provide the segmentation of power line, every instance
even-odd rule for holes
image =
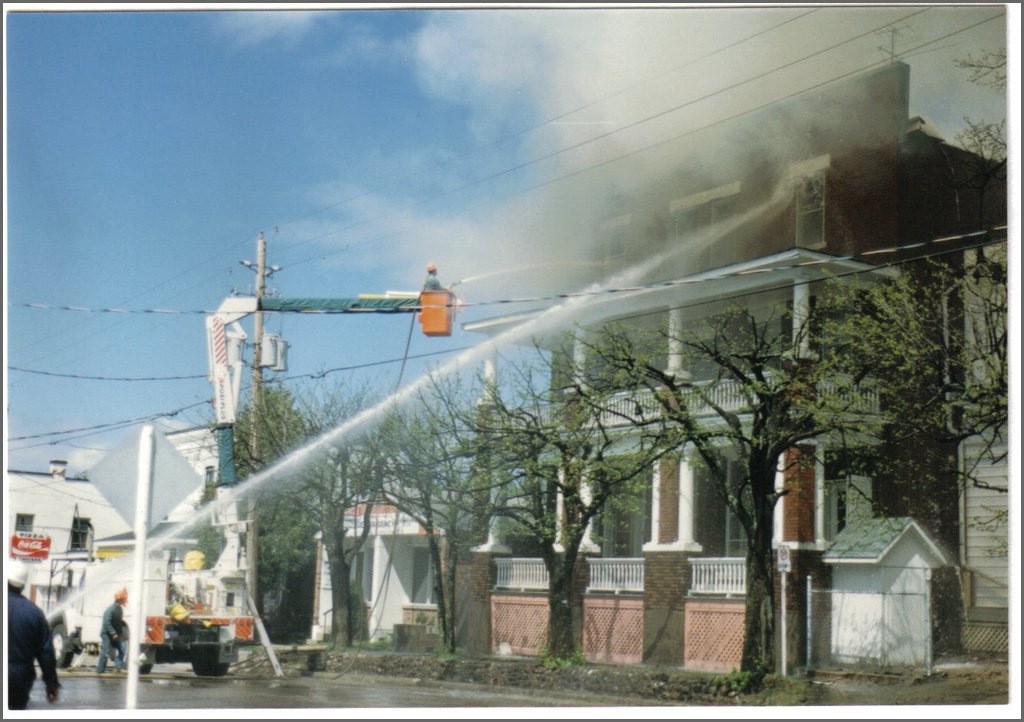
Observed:
[[[22,368],[11,366],[7,366],[8,370],[51,377],[66,378],[81,380],[114,381],[121,382],[138,382],[188,380],[202,379],[208,377],[204,374],[198,375],[176,376],[152,377],[117,377],[95,376],[76,374],[67,374]]]
[[[804,262],[758,269],[758,273],[777,272],[842,261],[856,260],[873,255],[895,254],[904,251],[961,240],[979,239],[967,247],[959,245],[954,248],[944,248],[937,252],[920,254],[910,258],[900,259],[864,268],[835,273],[832,278],[841,278],[898,266],[917,261],[1004,242],[1005,236],[991,238],[993,233],[1007,230],[1004,225],[988,231],[977,231],[869,251],[857,255],[833,256],[818,261]],[[713,276],[657,282],[649,284],[574,293],[566,293],[534,298],[492,302],[505,303],[532,301],[554,301],[616,293],[633,293],[693,283],[702,283],[747,275],[743,271]],[[83,431],[90,432],[73,438],[92,435],[159,418],[170,418],[188,409],[210,403],[204,400],[170,412],[152,414],[145,417],[89,427],[10,438],[15,441],[71,434]],[[403,366],[409,360],[459,352],[472,347],[460,347],[399,358],[333,368],[322,371],[279,378],[280,381],[293,381],[301,379],[323,379],[329,374],[401,362]],[[734,293],[724,297],[717,297],[712,301],[703,299],[672,307],[671,311],[692,308],[712,302],[737,299],[781,289],[818,282],[824,279],[791,281],[779,286]],[[662,313],[665,309],[634,313],[619,320],[640,318]],[[15,450],[67,442],[66,440],[19,447]]]

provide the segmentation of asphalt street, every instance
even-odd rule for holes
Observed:
[[[634,705],[635,701],[617,703],[614,699],[585,694],[523,690],[454,683],[421,683],[417,680],[387,679],[372,676],[318,672],[309,676],[274,678],[235,677],[230,674],[221,678],[195,677],[187,665],[157,665],[152,673],[140,677],[136,710],[232,709],[248,711],[251,718],[258,710],[315,709],[351,709],[496,708],[609,707]],[[125,710],[127,683],[126,673],[96,674],[93,670],[80,668],[61,672],[61,698],[55,706],[47,703],[41,681],[32,689],[29,712],[63,716],[75,710]]]

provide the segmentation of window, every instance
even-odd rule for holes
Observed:
[[[429,549],[425,547],[415,547],[413,551],[413,587],[410,601],[415,604],[434,604],[433,566]]]
[[[746,532],[738,517],[727,505],[725,511],[725,557],[746,557],[747,551],[747,539]],[[742,464],[729,459],[726,463],[729,487],[736,493],[739,489],[742,481],[743,469]],[[749,486],[743,487],[748,497],[746,505],[750,509],[749,496]]]
[[[34,514],[20,514],[16,514],[15,525],[15,531],[30,532],[33,530],[34,522]]]
[[[601,513],[594,524],[595,535],[601,546],[602,558],[637,558],[643,556],[642,546],[651,536],[650,514],[651,502],[652,473],[647,474],[623,485],[618,492],[607,500]]]
[[[866,472],[865,463],[856,452],[838,450],[826,452],[825,471],[825,539],[832,540],[842,530],[857,520],[871,518],[873,511],[873,482]]]
[[[215,468],[212,466],[206,466],[204,470],[204,481],[207,488],[213,485],[216,479],[215,476]]]
[[[825,154],[793,164],[789,169],[789,177],[795,180],[794,190],[796,209],[796,246],[813,249],[824,247],[826,242],[825,233],[826,176],[831,164],[830,155]]]
[[[93,530],[90,519],[77,516],[73,518],[69,544],[69,550],[75,551],[88,550],[91,546]]]
[[[825,176],[824,171],[819,171],[812,175],[804,178],[799,183],[797,189],[797,245],[807,248],[820,248],[825,246],[824,223],[825,197]]]

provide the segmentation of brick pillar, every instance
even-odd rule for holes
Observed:
[[[789,542],[815,542],[815,486],[816,472],[813,446],[801,446],[786,453],[785,488],[788,492],[781,502],[783,506],[783,540]]]
[[[678,551],[645,551],[644,592],[644,623],[643,662],[652,664],[683,665],[684,606],[686,593],[691,583],[690,553]]]
[[[456,570],[457,582],[456,595],[457,599],[456,642],[458,648],[471,655],[487,655],[492,652],[491,593],[496,583],[496,566],[493,561],[496,555],[486,552],[469,552]]]

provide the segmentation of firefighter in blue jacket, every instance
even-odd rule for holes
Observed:
[[[44,614],[33,602],[22,595],[22,590],[27,582],[29,570],[27,564],[14,562],[8,572],[7,580],[8,640],[7,664],[8,686],[8,705],[11,710],[24,710],[28,704],[30,692],[36,678],[35,663],[39,664],[46,687],[46,695],[49,703],[55,703],[59,696],[59,686],[55,656],[49,624]]]

